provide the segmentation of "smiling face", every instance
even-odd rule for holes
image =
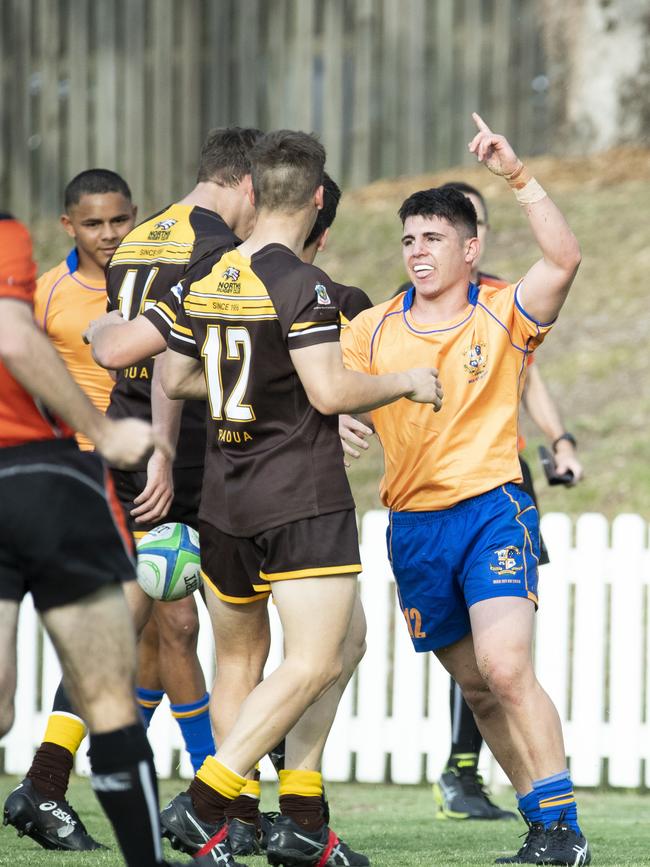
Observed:
[[[119,192],[83,194],[77,203],[70,206],[68,212],[61,217],[61,221],[68,234],[74,239],[78,250],[80,270],[91,276],[100,276],[113,254],[123,239],[134,226],[136,214],[136,209],[130,200]]]
[[[480,251],[478,239],[460,231],[444,217],[434,216],[412,215],[405,219],[402,238],[402,251],[405,267],[418,295],[424,298],[436,298],[448,290],[458,286],[465,292],[471,273],[473,264]]]

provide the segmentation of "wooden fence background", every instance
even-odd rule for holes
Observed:
[[[521,153],[544,153],[546,142],[547,82],[540,35],[541,0],[0,0],[0,205],[28,221],[60,212],[63,187],[75,173],[93,166],[116,169],[125,176],[144,212],[183,194],[193,181],[201,139],[210,128],[234,123],[271,128],[289,127],[318,132],[328,149],[328,169],[337,180],[357,186],[375,178],[415,173],[464,162],[472,129],[470,112],[477,107],[495,128],[507,133]]]
[[[552,562],[541,568],[535,656],[539,680],[552,697],[562,720],[573,780],[577,786],[650,787],[650,554],[647,523],[638,515],[619,515],[610,526],[601,514],[581,515],[575,526],[565,514],[543,515],[542,528]],[[361,528],[362,577],[361,590],[368,623],[367,653],[344,695],[325,751],[323,769],[326,780],[341,781],[416,783],[437,778],[449,752],[449,678],[432,654],[415,654],[398,604],[385,546],[386,512],[375,511],[365,514]],[[15,725],[0,747],[4,747],[4,771],[23,775],[43,734],[60,670],[50,641],[43,642],[30,597],[22,607],[18,644],[19,671]],[[181,776],[192,776],[177,725],[164,705],[156,711],[149,733],[160,776],[175,775],[179,759]],[[210,684],[214,669],[210,626],[204,605],[198,604],[203,621],[198,649]],[[275,668],[281,657],[281,635],[275,606],[270,606],[274,634],[268,670]],[[494,784],[506,780],[485,748],[480,759],[485,778]],[[77,770],[89,771],[84,745],[77,755]],[[275,778],[267,759],[262,767],[264,779]]]

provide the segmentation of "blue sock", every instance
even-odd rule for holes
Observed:
[[[136,696],[145,729],[149,727],[151,720],[165,693],[163,690],[152,690],[136,687]]]
[[[544,825],[548,828],[557,823],[560,819],[577,833],[581,833],[577,819],[577,807],[573,790],[573,786],[568,769],[562,772],[541,780],[533,781],[534,790],[539,800],[539,805]]]
[[[539,804],[537,792],[533,788],[530,792],[523,796],[517,793],[518,806],[525,818],[530,823],[542,823],[543,819]]]
[[[207,693],[196,702],[182,705],[171,705],[171,713],[179,724],[195,773],[200,768],[207,756],[212,756],[216,752],[211,727],[209,713],[209,694]]]

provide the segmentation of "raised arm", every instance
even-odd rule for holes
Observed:
[[[527,314],[542,324],[549,324],[556,318],[565,300],[580,263],[580,251],[578,243],[564,216],[537,181],[531,176],[504,136],[493,133],[479,115],[474,112],[473,117],[479,130],[469,145],[469,150],[477,156],[479,162],[484,162],[490,171],[507,181],[524,211],[542,256],[529,270],[524,277],[518,293],[518,301]]]
[[[290,351],[292,361],[312,406],[325,415],[366,412],[405,397],[416,402],[431,403],[435,412],[441,408],[442,390],[437,378],[437,371],[432,368],[420,368],[398,373],[376,376],[350,370],[344,367],[339,342],[329,342]]]

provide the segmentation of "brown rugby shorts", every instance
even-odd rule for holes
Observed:
[[[205,585],[224,601],[245,604],[269,596],[274,581],[359,573],[362,569],[359,550],[358,535],[354,510],[345,510],[299,520],[264,531],[251,537],[234,537],[203,521],[199,523],[202,573]]]

